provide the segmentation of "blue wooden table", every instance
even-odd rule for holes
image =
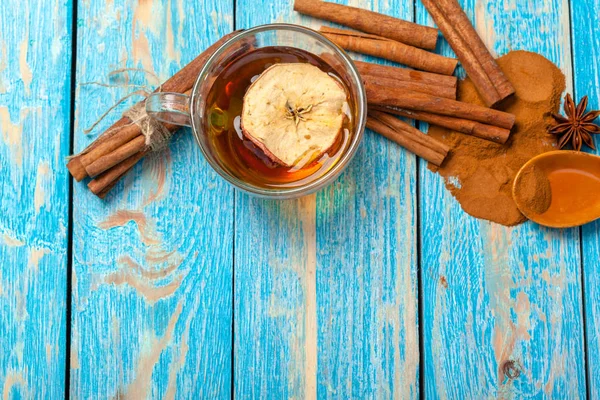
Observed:
[[[468,217],[445,189],[441,178],[427,170],[425,162],[369,131],[352,165],[334,184],[314,195],[295,201],[263,201],[235,191],[213,173],[188,133],[180,134],[167,151],[145,160],[102,202],[83,185],[70,181],[64,158],[82,149],[95,138],[83,131],[131,88],[86,85],[90,82],[108,82],[107,73],[121,67],[144,68],[164,80],[226,32],[271,22],[291,22],[317,27],[321,22],[293,13],[291,0],[2,0],[0,7],[0,389],[3,399],[190,398],[451,398],[600,398],[600,223],[570,230],[549,230],[530,223],[511,229]],[[600,67],[600,0],[466,0],[461,1],[486,43],[498,55],[517,48],[539,52],[560,66],[567,76],[568,92],[591,96],[590,107],[599,109]],[[351,4],[426,24],[433,24],[421,3],[407,0],[355,1]],[[98,126],[97,132],[108,126],[131,101]],[[438,51],[452,54],[444,41]]]

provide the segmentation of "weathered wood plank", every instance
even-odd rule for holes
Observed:
[[[444,188],[442,179],[428,171],[422,162],[420,184],[422,263],[421,267],[425,373],[425,395],[430,398],[485,398],[492,397],[585,398],[585,379],[579,245],[578,229],[561,231],[544,229],[531,223],[512,229],[474,219],[462,212],[458,204]],[[571,69],[568,2],[560,0],[550,0],[534,6],[528,2],[511,1],[503,2],[467,0],[462,2],[486,42],[499,55],[511,49],[524,49],[538,52],[560,65],[570,79]],[[519,376],[511,380],[505,371],[511,361],[515,362]],[[417,21],[430,23],[427,13],[418,2]],[[442,52],[450,53],[446,44]]]
[[[185,132],[177,137],[168,150],[142,163],[103,202],[94,197],[83,184],[76,184],[74,194],[74,259],[71,371],[71,394],[73,398],[110,398],[121,395],[131,398],[229,398],[231,382],[231,334],[233,206],[232,190],[211,171],[189,133]],[[75,143],[77,151],[92,140],[82,132],[105,110],[131,89],[110,89],[81,84],[92,81],[106,82],[109,71],[125,66],[147,69],[164,80],[218,38],[232,29],[233,2],[229,0],[190,2],[182,0],[85,0],[80,2],[78,19],[77,96]],[[144,82],[143,75],[130,73],[130,83]],[[108,120],[99,130],[110,124]]]
[[[367,131],[365,140],[350,167],[333,185],[314,195],[295,201],[276,202],[260,200],[236,192],[235,264],[235,396],[242,398],[327,398],[418,398],[418,346],[416,296],[416,219],[415,198],[416,159],[395,145]],[[237,3],[237,24],[240,29],[271,22],[301,23],[316,28],[324,23],[292,12],[292,0],[281,0],[265,4],[257,0],[242,0]],[[376,10],[411,19],[413,14],[412,4],[394,0],[374,6],[368,1],[353,1],[352,5]]]
[[[600,109],[600,74],[598,61],[600,57],[600,29],[594,16],[600,15],[600,0],[590,0],[588,1],[573,1],[571,11],[572,23],[574,69],[574,95],[578,99],[586,95],[590,97],[589,109]],[[587,358],[589,398],[593,399],[600,398],[600,323],[600,221],[582,227],[583,270],[584,286],[585,317],[587,338]],[[600,138],[595,138],[596,147],[600,147]],[[600,154],[598,150],[594,153]]]
[[[62,163],[69,150],[71,37],[72,1],[38,1],[2,1],[0,16],[0,324],[0,393],[3,398],[63,398],[65,389],[67,262],[68,201],[68,176]]]

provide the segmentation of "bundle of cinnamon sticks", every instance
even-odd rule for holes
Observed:
[[[411,119],[418,120],[502,144],[506,143],[515,122],[515,115],[465,102],[456,101],[457,79],[453,77],[361,62],[355,62],[362,77],[367,95],[369,111],[367,127],[395,142],[429,162],[439,166],[443,163],[447,153],[441,143],[389,114],[393,114]],[[392,129],[396,134],[391,134]]]
[[[79,182],[87,177],[93,178],[88,184],[88,188],[95,194],[101,198],[105,197],[123,175],[127,173],[136,163],[149,153],[150,149],[142,132],[142,128],[128,117],[123,116],[90,145],[80,153],[70,158],[66,166],[74,178]],[[172,77],[165,82],[160,88],[163,92],[189,93],[206,61],[224,42],[236,34],[233,32],[221,38]],[[164,124],[165,128],[171,132],[176,131],[180,126]]]

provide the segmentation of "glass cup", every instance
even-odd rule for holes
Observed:
[[[201,150],[208,163],[218,174],[235,187],[251,194],[261,197],[279,199],[297,198],[316,191],[333,182],[348,165],[355,153],[362,139],[367,117],[367,103],[365,91],[359,73],[349,56],[339,47],[317,32],[301,26],[286,24],[270,24],[256,27],[241,32],[224,43],[207,61],[199,75],[190,95],[161,92],[150,95],[146,101],[146,110],[149,116],[166,123],[190,127]],[[326,171],[297,186],[270,188],[262,187],[246,182],[232,174],[223,164],[213,150],[205,127],[206,102],[205,97],[209,92],[215,80],[228,64],[242,55],[249,49],[250,44],[256,49],[274,46],[284,46],[297,48],[318,55],[328,63],[342,80],[349,91],[353,123],[353,132],[350,132],[350,142],[334,165]]]

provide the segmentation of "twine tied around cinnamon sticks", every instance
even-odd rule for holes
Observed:
[[[139,103],[123,113],[123,116],[129,118],[132,122],[139,126],[145,139],[146,146],[153,152],[159,151],[165,148],[174,134],[164,127],[164,125],[157,120],[149,116],[146,112],[145,103]]]
[[[100,138],[77,155],[69,157],[68,167],[74,177],[78,180],[84,173],[88,176],[94,177],[107,171],[107,173],[91,181],[88,187],[102,199],[114,185],[120,177],[147,153],[159,151],[166,147],[173,134],[158,121],[147,115],[145,108],[145,99],[152,93],[152,89],[145,85],[129,84],[129,75],[126,75],[126,81],[121,84],[110,84],[98,82],[90,82],[81,84],[82,86],[95,85],[106,87],[133,87],[137,89],[121,98],[104,112],[90,127],[83,131],[88,134],[121,104],[130,98],[136,96],[144,96],[143,100],[127,110],[122,115],[121,120],[130,120],[124,124],[115,124],[102,134]],[[102,145],[102,141],[111,138],[119,132],[136,132],[138,129],[140,134],[130,141],[94,159],[95,155],[101,150],[107,149],[107,144]],[[136,68],[122,68],[108,73],[109,80],[119,73],[142,72],[153,77],[158,81],[160,80],[153,72]],[[154,91],[162,92],[162,84]]]
[[[67,167],[74,178],[79,182],[87,177],[93,178],[88,184],[88,188],[102,199],[131,168],[147,154],[164,146],[179,126],[159,122],[147,116],[145,112],[145,100],[142,100],[129,110],[96,140],[80,153],[71,157],[67,163]],[[225,42],[237,34],[237,31],[225,35],[160,86],[156,91],[180,93],[189,93],[193,86],[201,70],[210,56]],[[247,51],[243,48],[249,43],[239,43],[239,51]]]

